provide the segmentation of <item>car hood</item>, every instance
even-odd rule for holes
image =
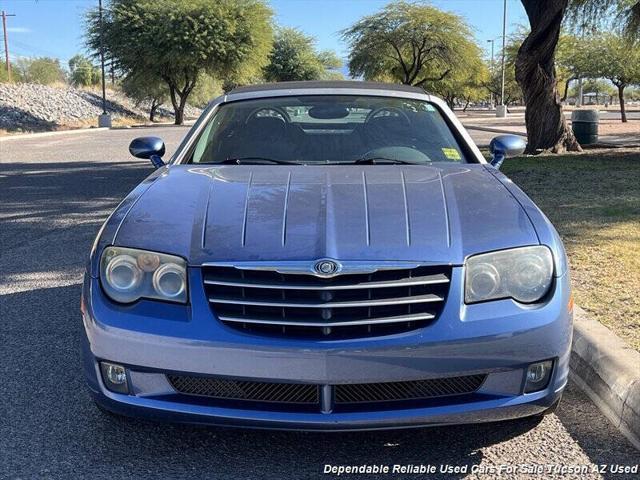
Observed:
[[[208,262],[307,260],[326,258],[342,260],[391,260],[446,264],[462,264],[466,256],[480,252],[538,243],[537,235],[526,213],[505,186],[481,164],[466,165],[445,163],[426,166],[385,165],[361,166],[211,166],[179,165],[166,167],[132,206],[119,226],[113,244],[181,255],[193,266]]]

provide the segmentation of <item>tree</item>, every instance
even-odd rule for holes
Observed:
[[[139,105],[145,102],[149,104],[149,120],[154,123],[157,109],[168,100],[168,89],[166,84],[159,77],[138,72],[139,73],[131,73],[124,77],[121,84],[123,92],[132,99]]]
[[[488,92],[487,86],[490,78],[490,71],[488,67],[482,59],[480,48],[474,45],[475,48],[468,50],[466,55],[460,58],[459,63],[453,67],[449,75],[440,81],[433,81],[424,83],[426,90],[440,96],[446,101],[450,108],[454,107],[456,103],[462,104],[465,111],[469,104],[472,102],[480,101],[487,98]]]
[[[515,71],[513,63],[505,62],[505,85],[504,92],[505,96],[503,104],[507,106],[513,103],[522,101],[523,95],[520,87],[515,78]],[[484,85],[493,95],[496,102],[501,103],[502,85],[502,77],[500,69],[496,68]]]
[[[555,53],[559,38],[561,25],[568,0],[522,0],[530,25],[530,32],[520,47],[515,63],[515,77],[522,90],[526,107],[525,114],[528,141],[525,153],[537,153],[543,149],[558,153],[566,150],[577,151],[582,150],[566,122],[558,96],[555,66]]]
[[[335,53],[330,51],[317,52],[315,48],[315,39],[294,28],[281,28],[277,30],[272,50],[269,56],[269,63],[264,69],[264,76],[267,81],[273,82],[303,80],[317,80],[325,78],[329,70],[334,70],[341,67],[342,63]]]
[[[568,33],[565,33],[560,36],[556,54],[556,70],[558,78],[564,83],[563,93],[561,100],[562,102],[566,101],[569,92],[569,85],[571,81],[587,77],[589,71],[593,70],[593,59],[587,44],[584,39]]]
[[[90,86],[97,85],[100,81],[101,73],[99,69],[93,65],[90,59],[80,54],[77,54],[71,58],[68,63],[70,74],[70,80],[73,85],[78,86]]]
[[[66,75],[60,64],[59,59],[47,57],[39,57],[35,58],[20,58],[14,66],[19,76],[23,82],[35,83],[47,85],[66,81]]]
[[[376,14],[364,17],[349,28],[342,31],[343,39],[350,45],[349,68],[351,75],[355,77],[362,76],[368,80],[390,80],[410,85],[421,86],[428,82],[443,80],[449,75],[460,58],[473,44],[471,31],[461,17],[438,9],[431,6],[398,1],[389,4]]]
[[[521,102],[523,97],[522,90],[517,82],[515,78],[515,63],[520,46],[529,32],[521,29],[508,37],[505,47],[505,72],[504,105],[508,106],[514,102]],[[501,96],[502,94],[502,73],[500,68],[494,68],[484,86],[491,92],[498,103],[502,102]]]
[[[629,38],[640,38],[640,0],[571,0],[569,14],[569,18],[574,27],[581,31],[596,30],[604,26],[611,27],[618,27]]]
[[[617,89],[612,86],[609,81],[598,79],[592,79],[586,78],[583,83],[583,89],[582,87],[583,94],[595,94],[595,99],[596,105],[600,104],[601,99],[606,102],[608,97],[613,98],[617,95]],[[579,94],[579,88],[574,88],[571,92],[576,98]]]
[[[599,35],[591,40],[590,56],[594,63],[591,76],[595,78],[606,78],[616,87],[620,105],[622,122],[627,122],[624,93],[626,88],[635,83],[640,83],[640,40],[636,41],[617,35],[609,33]]]
[[[223,86],[223,82],[210,75],[204,74],[199,78],[190,98],[190,104],[203,109],[210,101],[220,95],[224,92]]]
[[[4,61],[0,59],[0,83],[4,83],[9,81],[6,64]],[[16,72],[12,72],[12,80],[15,81],[18,80],[15,78]]]
[[[136,0],[112,0],[103,14],[103,38],[107,56],[115,61],[124,74],[141,74],[160,77],[167,85],[170,97],[175,113],[175,124],[182,124],[184,119],[184,107],[201,74],[211,74],[219,78],[233,77],[249,65],[256,70],[265,66],[272,41],[271,11],[262,0]],[[100,24],[97,10],[91,10],[87,18],[87,43],[94,52],[100,51]]]

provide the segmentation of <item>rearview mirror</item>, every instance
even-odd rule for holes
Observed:
[[[496,168],[500,168],[505,158],[507,158],[519,155],[523,153],[526,147],[526,142],[521,136],[507,134],[509,135],[501,135],[496,137],[491,140],[489,147],[492,157],[491,164]]]
[[[151,161],[155,168],[159,168],[165,164],[161,157],[165,154],[165,144],[161,138],[152,136],[147,137],[139,137],[134,139],[129,146],[129,152],[134,156],[138,158],[148,159]]]

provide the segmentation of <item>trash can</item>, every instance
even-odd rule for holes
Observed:
[[[588,110],[574,110],[571,115],[572,125],[572,129],[577,141],[582,145],[588,145],[598,143],[598,132],[599,114],[598,110]]]

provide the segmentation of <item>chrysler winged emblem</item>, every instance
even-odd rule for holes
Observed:
[[[339,272],[341,266],[336,262],[332,260],[325,259],[316,261],[314,266],[314,270],[318,276],[330,276],[335,274]]]

